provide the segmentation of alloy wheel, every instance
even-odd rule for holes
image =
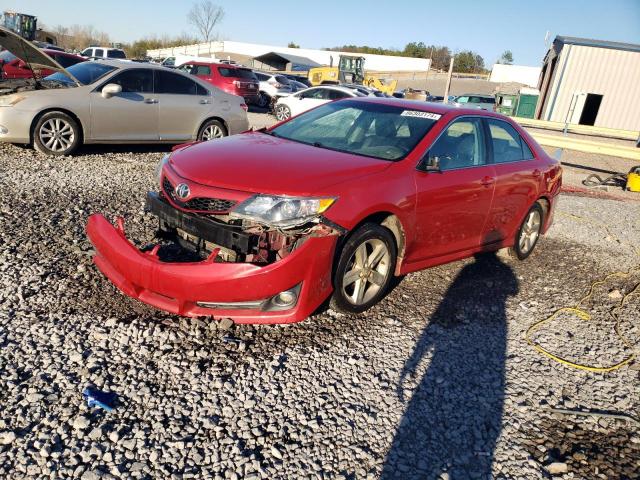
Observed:
[[[391,255],[385,243],[377,238],[365,241],[358,246],[347,263],[347,268],[342,281],[342,288],[344,295],[352,305],[362,305],[371,300],[385,284],[390,271]]]
[[[75,138],[75,134],[73,128],[66,120],[59,118],[51,118],[43,123],[39,130],[39,136],[40,140],[45,147],[51,151],[56,152],[63,152],[67,150],[73,145]]]
[[[283,121],[288,119],[291,115],[289,109],[284,105],[278,105],[276,108],[276,119],[280,121]]]
[[[530,211],[522,227],[519,240],[519,247],[522,254],[527,255],[535,245],[540,233],[541,225],[541,217],[540,212],[536,209]]]
[[[224,133],[221,128],[217,125],[213,124],[208,126],[203,130],[202,137],[202,141],[207,141],[224,137]]]

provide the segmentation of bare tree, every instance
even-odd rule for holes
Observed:
[[[188,22],[198,31],[201,36],[203,41],[207,42],[211,41],[213,30],[217,24],[221,21],[224,16],[224,11],[222,7],[214,4],[209,0],[204,0],[193,5],[187,16]]]

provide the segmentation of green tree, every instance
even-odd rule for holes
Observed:
[[[478,54],[472,51],[468,50],[460,52],[454,56],[454,71],[461,73],[483,73],[485,68],[484,63],[484,59]]]
[[[290,48],[300,48],[300,46],[292,41],[288,43],[287,47]]]
[[[505,50],[498,61],[498,63],[510,65],[513,64],[513,56],[511,51],[509,50]]]

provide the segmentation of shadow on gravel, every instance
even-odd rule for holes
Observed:
[[[513,271],[494,254],[476,255],[474,262],[464,267],[451,284],[418,340],[412,354],[403,367],[398,388],[398,395],[404,400],[404,387],[409,377],[414,378],[421,362],[429,362],[426,372],[419,378],[397,431],[383,468],[381,480],[437,478],[446,471],[450,479],[490,478],[495,445],[501,430],[505,382],[504,378],[507,329],[506,318],[506,303],[509,297],[518,294],[518,281]]]
[[[120,144],[116,145],[106,144],[89,144],[81,147],[77,154],[80,155],[94,155],[116,153],[151,153],[170,152],[174,144]]]

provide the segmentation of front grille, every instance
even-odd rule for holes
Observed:
[[[174,187],[169,180],[165,177],[163,181],[163,189],[165,194],[180,207],[184,209],[209,212],[222,213],[226,212],[232,208],[236,203],[235,201],[215,198],[197,197],[184,202],[179,199],[175,193]]]

